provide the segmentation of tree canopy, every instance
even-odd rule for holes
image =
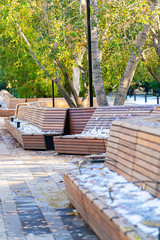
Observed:
[[[5,0],[0,2],[1,9],[0,38],[0,82],[4,84],[20,97],[50,97],[52,80],[56,83],[55,92],[55,96],[59,97],[62,96],[66,98],[70,106],[78,106],[85,105],[88,94],[88,71],[87,48],[86,9],[85,0],[22,0]],[[143,54],[138,63],[133,79],[132,85],[138,87],[143,86],[146,81],[153,87],[160,88],[158,81],[160,77],[160,59],[159,55],[160,49],[160,44],[156,42],[160,40],[160,31],[159,8],[150,11],[151,1],[147,0],[114,0],[110,1],[102,0],[97,1],[96,21],[92,25],[92,29],[97,26],[97,39],[101,64],[101,70],[106,94],[112,91],[117,91],[132,51],[135,50],[135,44],[138,34],[143,30],[144,26],[150,24],[149,33],[145,42],[141,48]],[[76,78],[80,87],[80,92],[77,92],[73,85]],[[95,11],[95,0],[91,2],[91,14],[93,15]],[[70,98],[71,94],[74,98],[74,103]],[[76,66],[77,71],[73,71]],[[78,98],[82,96],[82,101]],[[155,15],[154,19],[150,18]]]

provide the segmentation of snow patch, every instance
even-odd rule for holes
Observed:
[[[16,128],[17,126],[17,122],[20,122],[20,127],[18,128],[22,133],[29,134],[56,134],[60,133],[58,134],[62,133],[58,131],[43,131],[39,128],[35,126],[24,121],[21,121],[17,119],[13,119],[15,120],[13,122],[9,122]]]
[[[83,131],[80,135],[80,136],[89,137],[96,137],[107,138],[109,137],[110,129],[105,129],[104,127],[98,128],[96,127],[87,131]]]
[[[84,168],[81,168],[82,175],[80,175],[78,170],[74,170],[74,174],[75,173],[80,184],[87,188],[92,192],[92,191],[105,199],[106,204],[113,208],[115,212],[122,216],[129,222],[134,225],[137,225],[138,228],[146,233],[148,233],[155,237],[159,234],[158,228],[150,227],[147,226],[142,223],[144,221],[160,221],[160,199],[153,197],[149,192],[141,190],[141,188],[127,181],[125,178],[110,170],[102,164],[92,164],[88,165]],[[109,190],[110,186],[112,188],[112,192],[110,194]]]

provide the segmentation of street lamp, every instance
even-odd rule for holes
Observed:
[[[54,81],[52,79],[52,106],[55,107],[54,96]]]
[[[90,107],[94,106],[93,105],[93,92],[92,81],[93,83],[92,76],[92,59],[91,44],[91,28],[90,13],[90,0],[86,0],[87,6],[87,32],[88,48],[88,59],[89,75],[89,87],[90,103]]]

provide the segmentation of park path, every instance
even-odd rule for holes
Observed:
[[[81,157],[69,155],[66,156],[57,154],[53,151],[34,151],[24,150],[12,137],[6,130],[3,122],[3,118],[0,118],[0,240],[11,240],[15,239],[20,240],[68,240],[72,239],[75,240],[84,239],[97,240],[97,238],[71,206],[67,206],[68,202],[65,192],[65,187],[63,179],[63,170],[72,169],[76,167],[76,162],[80,160]]]

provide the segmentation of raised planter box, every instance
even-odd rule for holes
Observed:
[[[82,186],[76,178],[76,176],[71,173],[64,173],[64,177],[66,188],[66,192],[69,200],[72,204],[78,211],[87,224],[89,225],[101,240],[139,240],[137,239],[146,240],[155,240],[157,239],[144,233],[123,218],[118,216],[116,212],[104,203],[103,199],[99,197],[92,192]]]

